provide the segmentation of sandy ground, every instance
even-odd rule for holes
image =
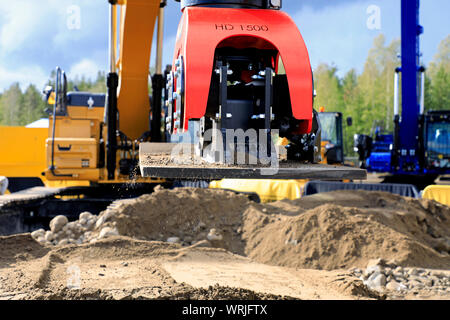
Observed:
[[[61,248],[36,248],[28,235],[23,235],[22,244],[28,243],[28,256],[14,256],[0,271],[0,299],[205,299],[290,299],[362,299],[379,297],[362,287],[361,281],[352,277],[344,271],[303,270],[265,265],[231,253],[223,249],[196,247],[183,248],[179,245],[135,240],[123,237],[117,237],[79,246],[71,245]]]
[[[450,234],[450,209],[431,201],[410,199],[383,193],[353,192],[338,192],[318,195],[292,201],[281,201],[269,204],[255,204],[244,196],[224,191],[185,188],[173,190],[158,190],[153,194],[115,204],[98,217],[94,227],[76,239],[60,239],[65,243],[58,245],[57,240],[38,242],[29,234],[0,237],[0,299],[253,299],[443,299],[450,300],[450,259],[448,241]],[[389,283],[394,268],[404,268],[409,287],[403,291],[376,290],[354,272],[356,267],[367,273],[372,259],[383,258],[394,266],[384,270]],[[119,234],[102,238],[105,228],[113,229]],[[58,236],[75,235],[68,228]],[[82,231],[83,227],[74,222],[73,226]],[[420,272],[408,268],[420,268]]]

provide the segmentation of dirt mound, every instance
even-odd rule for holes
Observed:
[[[97,217],[87,212],[82,213],[79,220],[71,222],[61,223],[57,232],[47,231],[41,229],[32,233],[36,240],[43,245],[60,245],[90,243],[110,236],[121,235],[143,240],[154,241],[165,241],[190,245],[206,239],[214,242],[215,246],[222,247],[233,252],[244,253],[244,245],[238,233],[242,224],[242,214],[251,203],[247,196],[228,191],[220,190],[185,188],[179,188],[175,190],[158,189],[152,194],[144,195],[136,199],[117,201]],[[64,216],[58,216],[55,220]]]
[[[341,271],[352,267],[365,268],[370,260],[382,258],[394,266],[430,268],[450,270],[450,208],[428,200],[411,199],[385,193],[361,191],[343,191],[320,194],[292,201],[281,201],[269,204],[259,204],[249,201],[246,196],[223,190],[180,188],[172,190],[159,189],[152,194],[129,200],[117,201],[97,217],[84,212],[78,221],[53,223],[51,231],[38,230],[37,243],[29,234],[0,238],[1,261],[0,276],[0,298],[12,292],[13,298],[67,299],[261,299],[293,296],[297,298],[348,297],[380,298],[349,272]],[[81,288],[68,290],[68,271],[78,270],[83,280]],[[284,278],[273,274],[287,274]],[[267,285],[260,285],[262,278]],[[22,297],[16,292],[24,292]]]
[[[35,258],[40,258],[48,253],[49,249],[42,246],[33,239],[29,233],[25,234],[21,234],[9,236],[0,236],[0,266],[6,266],[10,264],[13,264],[19,261],[26,261],[31,260]]]
[[[339,191],[319,194],[292,201],[285,200],[269,204],[258,204],[249,201],[246,196],[223,190],[179,188],[174,190],[159,189],[155,193],[130,200],[118,201],[95,219],[95,226],[77,239],[71,239],[69,243],[94,242],[109,236],[120,235],[148,241],[165,241],[189,246],[204,241],[208,246],[219,247],[238,254],[247,256],[259,262],[289,267],[323,269],[328,270],[353,267],[364,268],[370,259],[382,258],[386,260],[394,260],[398,265],[431,268],[450,268],[450,208],[428,200],[418,200],[380,192],[356,191]]]
[[[188,245],[207,239],[213,228],[216,232],[218,237],[210,239],[222,239],[228,250],[235,252],[243,252],[242,244],[236,232],[242,224],[242,214],[251,203],[246,196],[227,191],[204,189],[181,188],[174,190],[159,190],[154,194],[142,196],[135,201],[122,203],[112,210],[105,221],[110,222],[118,231],[120,235],[124,235],[139,239],[165,241],[171,238],[178,238],[182,242]]]
[[[173,190],[159,190],[153,194],[143,196],[135,200],[120,202],[99,216],[96,232],[104,228],[116,229],[119,234],[139,239],[176,242],[189,246],[205,239],[209,245],[222,248],[241,255],[246,255],[259,262],[289,267],[323,269],[328,270],[353,267],[365,267],[370,259],[382,258],[395,261],[398,265],[434,268],[450,268],[450,208],[428,200],[418,200],[380,192],[354,191],[344,191],[325,193],[290,201],[282,201],[269,204],[257,204],[249,201],[245,196],[226,191],[218,190],[184,188]]]
[[[358,191],[356,192],[332,192],[304,198],[294,201],[283,201],[266,206],[251,206],[245,214],[244,237],[246,244],[246,252],[248,256],[260,262],[292,267],[323,269],[329,270],[353,267],[365,267],[370,259],[383,258],[387,260],[394,260],[397,265],[436,268],[450,268],[450,209],[428,200],[416,200],[385,193]]]

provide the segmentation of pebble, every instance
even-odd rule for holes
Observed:
[[[204,230],[206,228],[206,224],[204,222],[200,221],[196,227],[194,227],[193,231],[196,232],[202,230]]]
[[[64,245],[69,244],[69,240],[67,239],[63,239],[59,241],[58,244],[59,245]]]
[[[433,285],[433,280],[432,280],[428,278],[423,278],[421,282],[426,286],[428,287],[432,287]]]
[[[44,237],[46,241],[51,242],[54,238],[54,236],[52,232],[51,231],[47,231],[46,230],[45,235]]]
[[[50,230],[55,233],[60,231],[68,222],[68,218],[67,217],[62,215],[58,215],[50,221]]]
[[[32,238],[36,239],[36,240],[41,237],[44,237],[46,232],[44,229],[39,229],[37,230],[32,232],[31,234]]]
[[[169,237],[166,241],[166,242],[171,243],[178,243],[180,242],[180,238],[176,237]]]
[[[90,219],[90,218],[94,215],[89,212],[84,212],[79,215],[79,220],[86,220],[86,221]]]
[[[95,227],[98,228],[105,222],[106,218],[106,217],[104,214],[103,216],[99,218],[96,222]]]
[[[408,272],[409,275],[418,275],[419,272],[418,271],[416,268],[411,268]]]
[[[386,285],[386,289],[393,291],[399,291],[406,290],[407,288],[407,286],[406,286],[401,283],[395,281],[391,281]]]
[[[361,280],[370,289],[380,291],[386,290],[392,292],[400,292],[404,295],[406,290],[411,294],[420,294],[420,291],[426,291],[428,295],[432,292],[438,295],[448,295],[450,292],[450,275],[440,271],[421,268],[404,268],[390,263],[386,264],[383,259],[372,259],[367,265],[366,269],[362,270],[357,268],[350,268],[348,272]]]
[[[370,276],[372,274],[377,272],[381,272],[381,267],[378,265],[371,265],[373,266],[369,266],[365,271],[366,274]]]
[[[416,280],[413,280],[409,282],[409,287],[411,288],[420,289],[424,287],[424,285],[420,282]]]
[[[213,228],[212,230],[211,228],[206,238],[210,241],[220,241],[224,238],[223,237],[217,230]]]
[[[379,291],[382,291],[386,283],[386,279],[385,275],[380,272],[375,272],[366,280],[364,282],[365,285],[371,289]]]
[[[107,238],[107,237],[119,235],[117,229],[109,227],[104,227],[100,232],[98,239],[100,239]]]
[[[375,285],[381,287],[386,285],[386,276],[382,273],[374,273],[375,276],[372,281],[373,281]]]

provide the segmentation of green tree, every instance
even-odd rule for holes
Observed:
[[[327,111],[343,111],[343,101],[341,84],[339,78],[336,73],[337,73],[337,68],[323,63],[318,66],[314,72],[314,80],[316,93],[316,97],[314,103],[317,110],[323,106]]]
[[[443,68],[446,73],[450,73],[450,35],[447,35],[447,37],[441,41],[438,47],[438,51],[437,52],[433,58],[433,60],[430,64],[428,69],[428,73],[431,77],[432,78],[438,73],[441,68]]]
[[[358,76],[356,70],[352,69],[345,75],[342,81],[342,85],[344,109],[343,114],[344,119],[351,116],[353,123],[351,127],[346,126],[346,121],[343,125],[344,147],[344,153],[349,156],[354,154],[353,147],[353,137],[355,133],[360,133],[365,131],[365,125],[362,120],[361,114],[361,105],[363,104],[363,100],[358,86]]]
[[[450,106],[450,78],[449,73],[445,70],[445,66],[442,65],[432,79],[432,85],[431,89],[432,101],[431,105],[433,110],[449,110]]]
[[[375,38],[373,46],[369,53],[368,57],[365,64],[364,71],[358,79],[358,85],[362,98],[362,105],[360,106],[361,120],[367,129],[371,129],[374,121],[383,121],[385,130],[392,130],[393,108],[393,93],[395,68],[400,65],[398,54],[400,47],[400,40],[395,40],[387,46],[385,46],[385,38],[382,34]]]
[[[437,52],[429,66],[427,74],[430,80],[426,82],[425,105],[427,110],[448,110],[450,106],[450,35],[448,35],[440,44]]]
[[[37,90],[36,85],[30,84],[23,95],[23,102],[21,106],[20,115],[20,120],[19,125],[25,125],[46,116],[45,111],[46,105],[42,98],[41,93]]]
[[[13,83],[3,94],[1,98],[1,109],[2,107],[1,113],[3,117],[1,124],[11,126],[20,124],[20,110],[22,109],[23,99],[22,94],[19,83]]]

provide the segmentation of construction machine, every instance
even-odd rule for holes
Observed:
[[[337,164],[342,165],[345,163],[344,158],[344,133],[343,114],[340,112],[325,112],[325,108],[321,108],[318,116],[321,128],[322,154],[322,163],[327,164]],[[352,126],[352,117],[346,117],[346,126],[348,127]]]
[[[21,211],[17,216],[17,225],[32,221],[44,224],[57,214],[64,214],[74,219],[82,211],[99,212],[117,198],[134,196],[151,192],[156,184],[172,185],[175,180],[207,180],[227,178],[282,179],[324,179],[329,180],[366,179],[365,169],[320,165],[320,124],[313,108],[313,80],[308,51],[299,30],[291,18],[281,10],[281,0],[181,0],[182,15],[177,34],[172,67],[163,74],[162,55],[165,0],[110,0],[110,52],[106,94],[95,94],[84,92],[67,92],[67,76],[61,68],[57,68],[55,88],[46,91],[55,98],[46,143],[46,167],[43,174],[48,181],[88,182],[88,186],[53,188],[41,187],[27,190],[8,198],[0,198],[0,210]],[[176,162],[154,160],[168,154],[171,160],[175,149],[186,146],[191,157],[202,162],[181,165]],[[152,96],[149,97],[149,68],[152,39],[157,25],[157,52],[155,73],[151,76]],[[280,137],[289,140],[284,148],[287,158],[284,164],[280,162],[277,141]],[[239,152],[244,154],[244,163],[233,163]]]
[[[362,166],[370,172],[381,172],[390,174],[385,178],[385,182],[406,183],[414,184],[421,189],[433,183],[438,176],[450,173],[450,142],[449,138],[450,120],[450,110],[425,112],[425,67],[420,64],[420,36],[423,32],[423,28],[419,22],[419,0],[401,0],[401,57],[402,65],[395,70],[394,89],[394,132],[388,134],[376,131],[374,136],[360,135],[355,135],[355,150],[359,154]],[[400,73],[402,74],[401,81],[401,110],[399,105],[400,89]]]

